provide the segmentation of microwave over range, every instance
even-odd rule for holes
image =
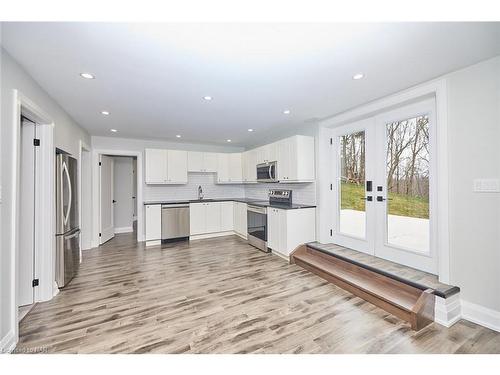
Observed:
[[[277,175],[277,163],[278,162],[274,161],[272,162],[264,163],[256,165],[257,171],[257,182],[278,182]]]

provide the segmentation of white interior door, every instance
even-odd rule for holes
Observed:
[[[333,129],[332,139],[335,181],[332,188],[336,193],[334,222],[332,236],[334,242],[341,245],[374,255],[374,220],[375,214],[374,209],[373,186],[374,170],[373,155],[375,147],[375,132],[373,119],[367,119]]]
[[[332,136],[335,184],[332,189],[336,192],[334,213],[333,242],[341,245],[431,273],[437,273],[436,227],[433,218],[436,214],[435,206],[436,166],[434,154],[436,134],[435,104],[433,99],[429,99],[380,114],[374,117],[333,129]]]
[[[113,174],[114,170],[114,162],[112,157],[100,155],[100,244],[102,244],[114,237],[115,234],[114,229],[114,220],[113,197],[114,188],[113,185],[114,178]]]
[[[21,128],[20,177],[20,192],[19,241],[19,247],[17,267],[17,290],[18,306],[31,305],[34,301],[34,292],[33,287],[35,256],[35,243],[34,239],[35,233],[35,176],[36,170],[35,166],[37,149],[34,145],[33,141],[36,137],[36,124],[29,121],[23,121]]]

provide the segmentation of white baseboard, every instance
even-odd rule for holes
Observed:
[[[272,250],[272,254],[277,256],[283,259],[284,260],[286,260],[289,264],[289,257],[281,253],[274,250]]]
[[[461,302],[462,308],[462,318],[485,327],[489,328],[498,332],[500,332],[500,312],[492,309],[487,308],[483,306],[466,301],[462,300]]]
[[[461,309],[460,292],[445,299],[437,296],[435,298],[435,322],[442,325],[446,327],[450,327],[461,319]]]
[[[161,245],[161,240],[148,240],[150,241],[146,241],[146,247],[155,246]]]
[[[9,353],[13,351],[15,349],[16,343],[15,335],[13,330],[10,330],[0,341],[0,354],[5,353]]]
[[[194,235],[190,236],[189,240],[195,240],[211,238],[217,237],[228,236],[236,234],[234,231],[223,231],[225,232],[207,233],[209,234]]]
[[[114,229],[115,234],[126,233],[134,232],[133,231],[133,227],[131,226],[129,227],[119,227]]]

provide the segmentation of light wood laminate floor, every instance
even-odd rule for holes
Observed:
[[[419,332],[411,331],[407,323],[294,265],[289,265],[281,258],[260,252],[235,236],[180,243],[149,248],[135,242],[132,234],[122,234],[98,248],[84,252],[82,264],[77,277],[51,301],[37,304],[21,323],[17,352],[31,351],[77,353],[402,353],[500,353],[500,334],[467,321],[460,321],[449,329],[433,323]]]

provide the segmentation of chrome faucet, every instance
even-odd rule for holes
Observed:
[[[203,191],[201,186],[202,185],[198,186],[198,199],[201,200],[204,198],[203,193]]]

